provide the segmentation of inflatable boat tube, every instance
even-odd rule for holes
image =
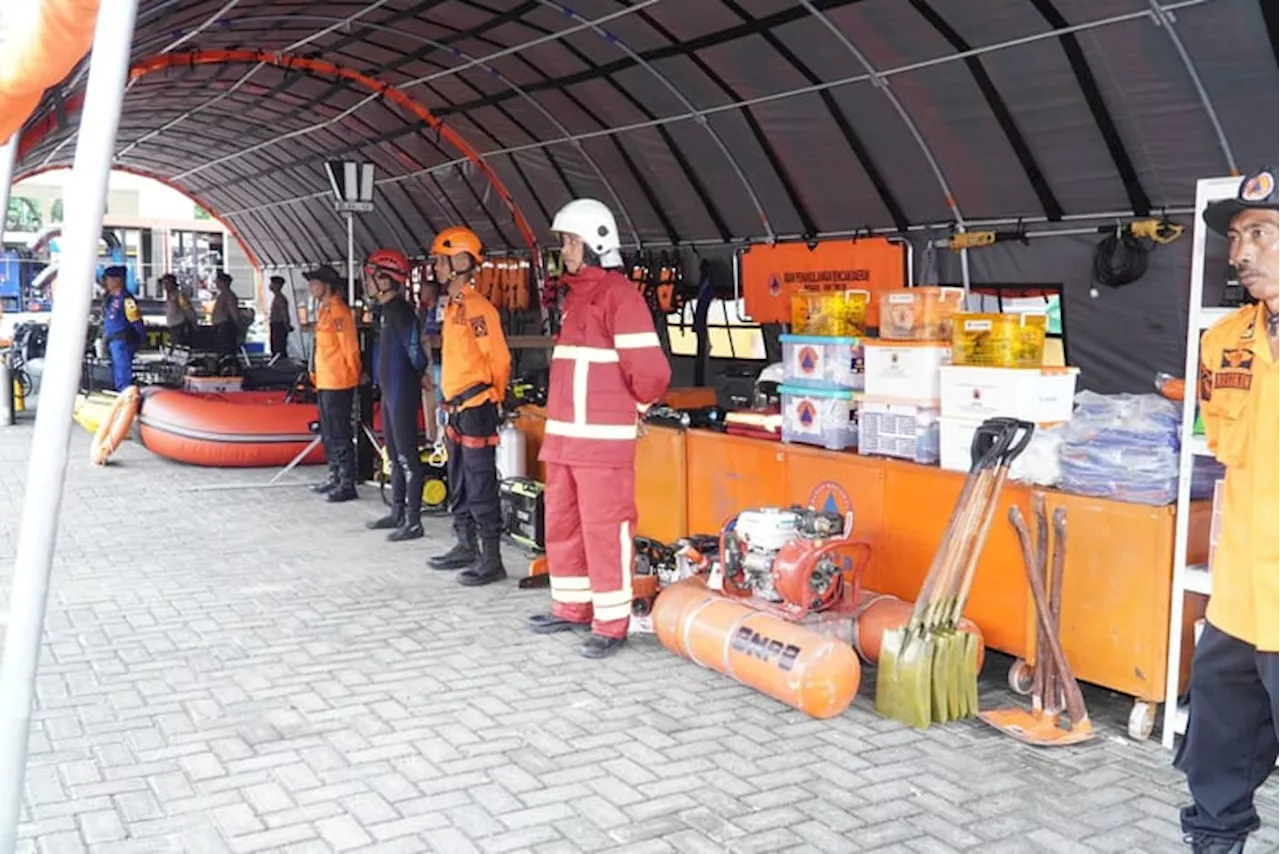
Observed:
[[[105,465],[128,434],[138,413],[140,396],[138,387],[131,385],[116,397],[108,413],[96,429],[90,448],[90,462],[97,467]]]
[[[285,402],[286,392],[201,393],[162,389],[147,394],[139,419],[141,443],[160,457],[197,466],[239,468],[286,466],[316,438],[309,426],[319,418],[317,405]],[[318,444],[302,461],[303,466],[325,463],[323,447]]]

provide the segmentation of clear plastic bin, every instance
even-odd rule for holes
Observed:
[[[861,349],[861,340],[853,337],[833,337],[806,335],[782,334],[780,338],[783,356],[784,384],[806,388],[853,389],[861,384],[863,376],[855,369]]]
[[[938,464],[940,457],[940,433],[939,410],[936,404],[923,406],[899,401],[864,398],[859,409],[858,450],[860,454],[889,456],[927,465]]]
[[[791,332],[798,335],[844,336],[864,336],[870,293],[865,290],[824,291],[803,290],[793,293],[791,299],[792,321]]]
[[[1043,364],[1047,318],[1045,314],[1028,314],[974,313],[959,315],[954,319],[952,343],[952,363],[958,365],[1015,368],[1038,368]]]
[[[858,433],[858,406],[855,393],[849,390],[803,388],[785,385],[780,387],[782,420],[782,440],[786,443],[797,443],[822,446],[831,450],[841,450],[856,446]]]
[[[965,296],[962,288],[942,287],[910,287],[882,292],[880,296],[879,329],[881,339],[951,342],[953,316],[964,310]]]

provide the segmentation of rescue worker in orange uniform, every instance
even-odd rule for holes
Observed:
[[[501,413],[499,407],[505,396],[511,370],[511,358],[497,309],[471,284],[483,257],[480,238],[466,227],[452,227],[439,232],[430,248],[436,280],[445,289],[448,299],[441,328],[441,393],[448,416],[446,435],[448,458],[449,504],[457,543],[448,551],[429,560],[430,567],[441,570],[462,569],[457,579],[465,586],[479,586],[502,580],[507,576],[500,552],[502,525],[496,458]]]
[[[637,515],[635,500],[635,455],[639,415],[666,393],[672,372],[643,296],[621,272],[620,241],[614,217],[605,205],[590,198],[572,201],[556,214],[551,230],[559,236],[568,292],[563,301],[561,331],[552,354],[546,426],[539,459],[547,464],[545,540],[552,597],[551,613],[531,616],[530,627],[539,633],[591,628],[580,652],[588,658],[603,658],[615,652],[626,640],[633,603],[634,534]]]
[[[317,306],[314,333],[312,379],[317,390],[321,435],[329,468],[328,479],[314,487],[315,492],[327,495],[329,502],[345,502],[356,498],[356,458],[353,440],[353,408],[355,391],[361,376],[361,360],[355,320],[351,309],[344,300],[345,291],[335,268],[325,265],[304,274],[311,295]]]
[[[1280,308],[1280,215],[1277,208],[1277,171],[1268,167],[1244,178],[1235,198],[1208,205],[1202,217],[1211,231],[1227,238],[1230,261],[1241,283],[1257,301],[1224,318],[1202,335],[1198,393],[1208,446],[1226,470],[1221,529],[1211,571],[1212,587],[1204,631],[1195,648],[1191,677],[1189,725],[1174,763],[1186,773],[1194,804],[1183,809],[1180,824],[1195,854],[1242,854],[1246,837],[1260,826],[1253,795],[1275,767],[1278,745],[1277,685],[1280,674],[1280,581],[1278,449],[1280,418],[1277,361],[1277,313]]]

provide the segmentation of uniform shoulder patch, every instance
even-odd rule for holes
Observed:
[[[131,297],[124,298],[124,308],[126,319],[130,322],[137,322],[141,316],[137,302]]]
[[[487,319],[482,315],[478,315],[473,317],[469,318],[469,322],[473,335],[478,338],[483,338],[488,336],[488,328]]]
[[[1213,373],[1203,362],[1200,366],[1198,374],[1198,396],[1200,401],[1205,402],[1209,401],[1212,396],[1213,388]]]

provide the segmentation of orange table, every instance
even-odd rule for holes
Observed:
[[[637,500],[640,509],[639,534],[668,542],[692,533],[715,533],[731,515],[752,507],[802,505],[841,512],[853,509],[856,536],[873,544],[873,557],[864,581],[869,588],[913,600],[932,559],[964,479],[962,474],[900,461],[694,430],[647,427],[638,449]],[[1062,607],[1062,634],[1066,651],[1079,679],[1135,697],[1135,715],[1147,715],[1164,699],[1175,508],[1138,505],[1044,490],[1049,514],[1060,504],[1068,509],[1068,543]],[[981,626],[988,646],[1034,664],[1035,617],[1016,535],[1007,520],[1008,508],[1016,503],[1034,530],[1031,487],[1007,482],[979,565],[965,614]],[[1189,562],[1203,562],[1207,556],[1209,501],[1193,505]],[[1204,598],[1192,595],[1186,606],[1183,680],[1188,668],[1193,624],[1203,613]]]

